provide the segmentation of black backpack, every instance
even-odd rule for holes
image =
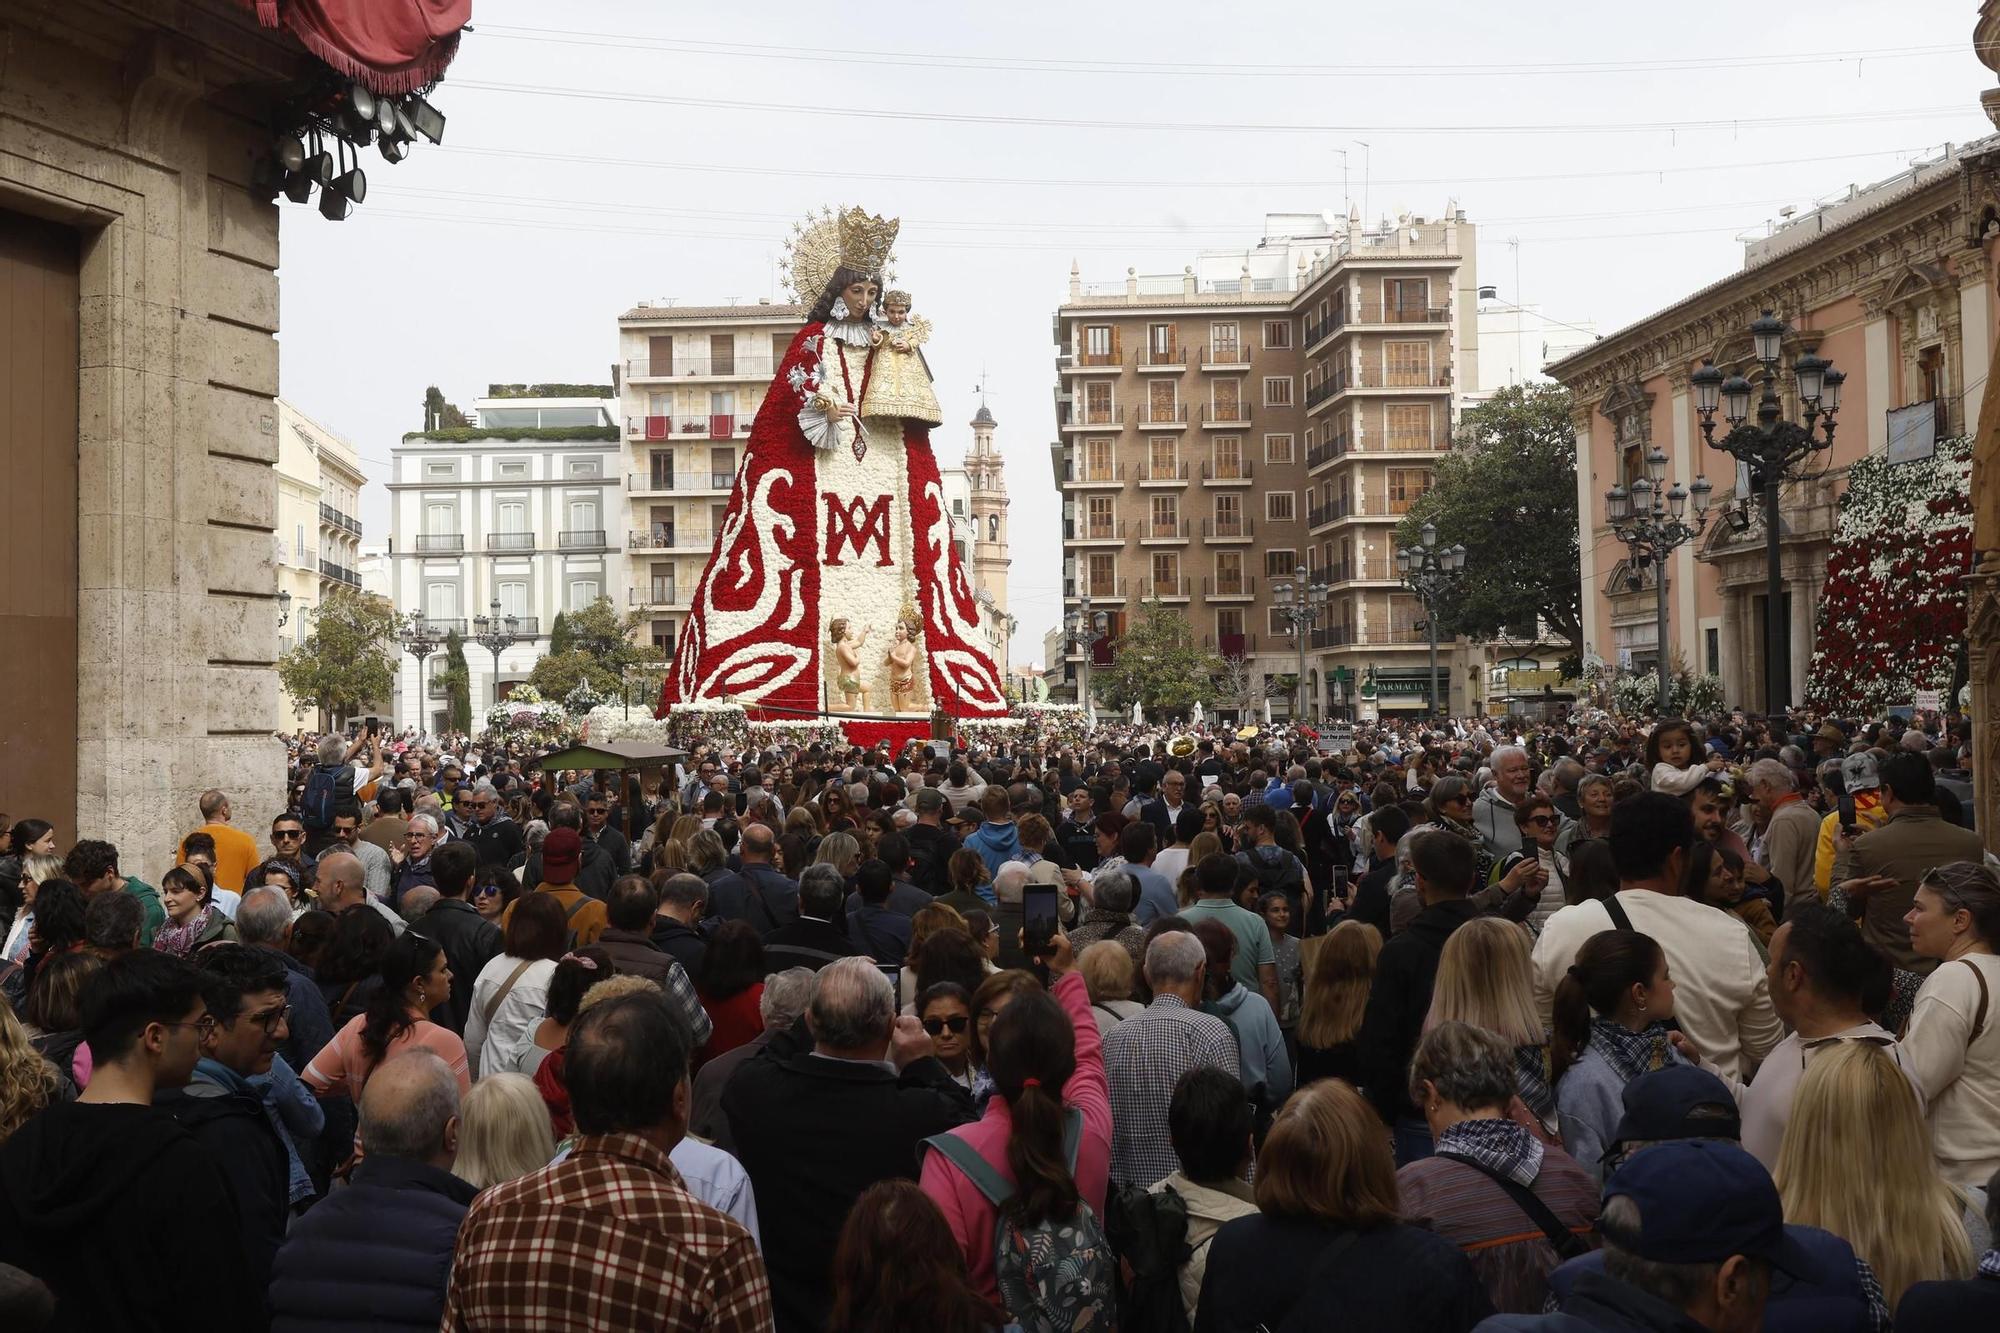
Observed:
[[[1118,1327],[1125,1333],[1188,1333],[1189,1327],[1180,1288],[1179,1268],[1193,1255],[1187,1240],[1187,1209],[1184,1199],[1170,1187],[1153,1193],[1140,1186],[1114,1186],[1106,1200],[1104,1228],[1108,1240],[1130,1273],[1130,1279],[1121,1286]]]
[[[335,809],[340,800],[343,772],[348,766],[315,764],[308,774],[300,805],[300,820],[308,831],[322,832],[330,830]],[[350,789],[352,778],[350,773],[346,775]]]

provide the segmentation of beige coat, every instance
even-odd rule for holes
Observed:
[[[1151,1187],[1150,1193],[1171,1187],[1186,1203],[1188,1216],[1186,1242],[1192,1250],[1191,1256],[1180,1268],[1180,1286],[1185,1310],[1190,1324],[1194,1324],[1211,1239],[1224,1222],[1259,1212],[1251,1186],[1247,1182],[1233,1180],[1218,1188],[1195,1184],[1178,1171]]]

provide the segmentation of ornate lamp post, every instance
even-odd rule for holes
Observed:
[[[496,597],[491,601],[489,614],[473,617],[474,640],[488,649],[493,658],[492,705],[497,705],[499,698],[500,657],[503,651],[519,641],[519,618],[511,613],[503,615],[500,600]]]
[[[1079,701],[1088,716],[1092,709],[1090,682],[1094,645],[1108,624],[1107,613],[1093,610],[1090,596],[1086,591],[1079,599],[1079,608],[1067,616],[1065,626],[1071,643],[1082,645],[1082,659],[1079,671]]]
[[[1438,639],[1436,601],[1449,586],[1454,576],[1464,568],[1467,553],[1461,544],[1439,549],[1435,524],[1427,521],[1420,528],[1418,546],[1399,548],[1395,555],[1396,571],[1407,586],[1420,597],[1425,606],[1429,644],[1430,721],[1436,722],[1449,712],[1448,698],[1440,699],[1437,659]]]
[[[426,682],[426,666],[428,657],[435,653],[445,638],[437,627],[428,623],[420,611],[409,612],[405,623],[396,635],[403,648],[417,660],[419,668],[419,691],[418,716],[421,721],[427,705]]]
[[[1787,422],[1777,389],[1785,323],[1767,309],[1750,325],[1755,359],[1762,365],[1762,392],[1756,401],[1754,423],[1750,422],[1754,385],[1743,374],[1726,376],[1709,361],[1691,375],[1704,441],[1750,467],[1750,485],[1763,491],[1767,563],[1765,630],[1766,715],[1782,714],[1788,703],[1789,664],[1786,659],[1779,519],[1780,490],[1784,482],[1802,477],[1801,465],[1832,446],[1845,374],[1812,352],[1803,353],[1791,368],[1803,414],[1803,423]],[[1714,438],[1715,414],[1720,409],[1729,429],[1721,441]]]
[[[1690,487],[1664,484],[1668,458],[1656,445],[1645,455],[1643,475],[1635,479],[1629,490],[1619,483],[1605,493],[1606,516],[1618,539],[1629,548],[1629,563],[1636,570],[1652,566],[1655,583],[1658,687],[1657,708],[1664,716],[1670,696],[1670,674],[1666,566],[1672,551],[1698,537],[1708,521],[1711,484],[1699,473]],[[1693,522],[1683,521],[1691,497],[1694,505]],[[1638,586],[1639,574],[1633,573],[1633,586]]]
[[[276,626],[280,629],[285,628],[289,621],[293,598],[289,591],[281,589],[277,595],[279,612]]]
[[[1307,636],[1310,629],[1321,617],[1330,592],[1329,586],[1323,582],[1308,582],[1308,568],[1302,564],[1295,568],[1293,582],[1275,584],[1278,614],[1295,636],[1298,653],[1297,688],[1294,723],[1307,721],[1308,703],[1306,660]]]

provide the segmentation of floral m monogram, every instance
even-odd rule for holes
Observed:
[[[831,566],[843,565],[842,551],[850,547],[856,556],[865,557],[870,543],[877,548],[876,566],[886,567],[891,565],[890,545],[889,494],[880,494],[870,503],[857,496],[845,499],[830,491],[824,492],[826,541],[824,563]]]

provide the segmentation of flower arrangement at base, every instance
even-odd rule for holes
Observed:
[[[664,721],[666,742],[677,748],[690,750],[703,742],[739,751],[748,741],[748,723],[743,705],[726,701],[705,700],[671,705]]]
[[[848,743],[842,725],[834,720],[786,720],[753,721],[748,724],[749,742],[758,749],[789,746],[806,747],[817,744],[830,749],[844,750]]]
[[[591,742],[635,742],[672,746],[667,723],[656,719],[643,709],[629,716],[621,705],[601,704],[591,709],[584,721],[580,734],[581,738]]]
[[[1026,727],[1026,739],[1033,745],[1044,745],[1052,741],[1072,748],[1081,747],[1091,730],[1087,715],[1081,704],[1030,703],[1017,704],[1010,711],[1013,717],[1022,721]]]
[[[1029,724],[1020,717],[1001,718],[960,718],[955,720],[954,729],[966,747],[992,748],[996,746],[1014,744],[1029,734]]]
[[[1701,717],[1721,711],[1725,705],[1724,687],[1718,676],[1682,671],[1670,673],[1670,695],[1665,709],[1658,708],[1658,680],[1656,672],[1644,671],[1616,675],[1610,683],[1614,711],[1621,716],[1634,718],[1652,716]]]
[[[485,721],[488,736],[502,743],[542,746],[563,744],[574,733],[574,724],[569,711],[561,704],[545,701],[532,685],[524,684],[515,687],[510,695],[489,709]]]
[[[580,679],[564,698],[563,704],[571,716],[581,718],[588,715],[601,704],[605,702],[604,696],[594,688],[587,675]]]
[[[1911,704],[1916,690],[1950,691],[1967,625],[1967,598],[1962,578],[1970,571],[1973,552],[1970,439],[1938,440],[1931,458],[1891,464],[1886,455],[1872,455],[1850,466],[1815,626],[1815,648],[1808,674],[1806,704],[1825,713],[1874,717],[1890,706]]]

